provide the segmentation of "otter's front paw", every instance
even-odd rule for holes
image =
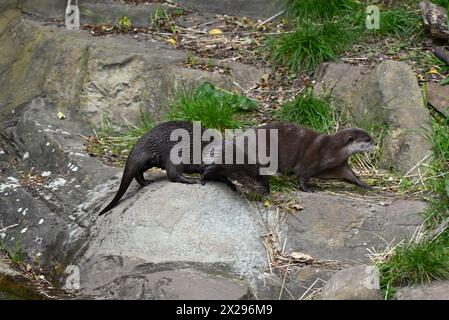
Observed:
[[[299,182],[301,189],[305,192],[314,192],[314,190],[310,188],[308,184],[307,185],[306,181],[300,181],[300,184]]]

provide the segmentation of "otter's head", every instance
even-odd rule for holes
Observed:
[[[349,156],[356,153],[368,152],[374,149],[375,143],[372,137],[365,131],[361,129],[355,128],[350,128],[337,132],[336,137],[337,135],[343,151]]]

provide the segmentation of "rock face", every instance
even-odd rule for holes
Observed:
[[[13,269],[9,264],[6,259],[3,255],[3,252],[0,252],[0,300],[7,300],[26,299],[39,300],[43,299],[43,296],[35,292],[31,283],[31,281],[24,276],[19,272]]]
[[[382,164],[386,169],[391,167],[404,173],[409,172],[413,174],[417,172],[417,165],[430,156],[431,152],[431,145],[426,136],[430,129],[430,116],[424,105],[423,98],[414,73],[407,64],[395,61],[384,61],[371,71],[360,67],[329,63],[323,65],[319,73],[315,89],[318,94],[329,94],[344,104],[344,109],[358,126],[368,127],[374,124],[387,127],[387,134],[383,141]]]
[[[19,4],[19,0],[5,0],[0,3],[0,13],[7,10],[8,9],[13,9],[17,8]]]
[[[427,284],[418,285],[406,287],[397,290],[395,297],[398,300],[449,300],[449,281],[434,281],[433,283]]]
[[[210,81],[229,90],[235,88],[233,82],[242,81],[242,71],[239,64],[232,64],[231,68],[239,68],[229,76],[198,70],[184,69],[182,64],[187,54],[168,49],[165,44],[147,41],[142,43],[132,38],[119,37],[95,38],[83,31],[71,32],[52,26],[43,26],[37,21],[26,18],[17,11],[11,10],[0,13],[0,86],[5,89],[0,91],[0,123],[2,135],[0,141],[0,202],[2,209],[0,220],[0,238],[11,251],[19,244],[27,254],[30,260],[49,267],[59,264],[69,264],[87,238],[90,220],[92,205],[98,205],[104,202],[105,182],[117,171],[88,156],[85,151],[83,136],[92,135],[92,128],[98,128],[104,116],[109,115],[113,121],[122,123],[124,118],[131,122],[138,119],[141,107],[148,111],[156,118],[166,110],[167,97],[174,84],[183,82]],[[247,74],[256,81],[259,70],[249,66]],[[57,115],[61,111],[66,115],[65,120],[60,120]],[[31,176],[38,184],[28,183]]]
[[[185,69],[183,63],[187,56],[184,52],[170,50],[167,44],[147,41],[143,42],[127,37],[92,38],[87,32],[71,32],[54,27],[42,27],[37,22],[19,18],[17,11],[7,11],[0,19],[1,36],[0,61],[0,86],[11,88],[0,93],[1,112],[5,115],[10,113],[13,108],[29,101],[34,97],[45,95],[48,103],[57,106],[70,120],[73,116],[96,127],[107,116],[115,123],[122,123],[124,118],[133,123],[140,117],[141,109],[149,112],[156,118],[166,113],[168,97],[174,86],[182,83],[186,85],[207,80],[212,82],[228,90],[239,90],[233,82],[242,83],[243,87],[250,86],[259,81],[263,71],[252,67],[246,68],[237,63],[230,64],[230,76],[201,70]],[[243,83],[242,73],[248,76]],[[28,88],[23,90],[25,82]]]
[[[223,279],[219,281],[210,275],[206,275],[205,271],[214,274],[233,274],[240,277],[250,276],[267,268],[265,249],[261,238],[262,230],[257,221],[260,220],[258,213],[224,185],[211,183],[206,186],[166,182],[164,175],[152,176],[148,178],[157,180],[144,189],[138,191],[129,199],[124,200],[104,218],[98,219],[92,232],[92,237],[83,255],[76,264],[81,270],[81,285],[87,294],[103,286],[102,294],[108,295],[110,291],[108,284],[114,281],[116,286],[121,286],[124,280],[125,287],[129,277],[142,273],[142,268],[159,272],[151,276],[153,280],[165,277],[165,273],[175,269],[199,268],[203,275],[197,275],[206,282],[226,284]],[[188,282],[191,276],[171,272],[172,276],[182,283]],[[124,267],[119,269],[110,265],[118,263]],[[210,298],[220,298],[220,293]]]
[[[145,3],[138,6],[125,4],[119,1],[111,0],[79,0],[80,16],[80,21],[82,24],[87,23],[94,23],[117,24],[121,16],[127,16],[135,27],[145,27],[150,26],[152,22],[151,18],[157,10],[165,10],[170,13],[174,7],[156,3]],[[67,5],[67,1],[59,0],[17,0],[15,4],[8,6],[18,8],[29,14],[55,19],[65,19],[65,10]]]
[[[205,0],[179,0],[178,3],[186,7],[208,12],[231,15],[245,16],[257,19],[266,19],[283,10],[283,2],[280,0],[254,0],[250,1],[238,0],[233,0],[215,1],[213,2]]]
[[[141,267],[137,274],[119,278],[94,291],[97,297],[105,298],[105,292],[108,298],[112,299],[167,300],[236,300],[248,299],[252,296],[249,293],[247,285],[238,280],[233,280],[217,275],[210,274],[189,268],[177,270],[172,270],[151,272],[143,273],[145,269]]]
[[[439,84],[435,83],[429,83],[427,87],[427,97],[430,104],[436,109],[447,117],[449,117],[449,86],[443,86]]]
[[[448,40],[449,38],[448,18],[447,13],[447,9],[442,6],[437,5],[429,1],[421,1],[419,5],[421,11],[421,15],[423,19],[424,26],[429,30],[434,37],[441,39]]]
[[[427,207],[425,203],[418,201],[402,200],[394,203],[381,205],[332,195],[301,193],[301,205],[305,209],[287,217],[285,235],[287,239],[286,251],[291,252],[304,252],[319,260],[336,260],[351,264],[355,262],[364,263],[368,262],[368,249],[382,250],[392,241],[396,243],[411,237],[417,228],[424,221],[419,216]]]
[[[337,273],[331,277],[322,291],[318,299],[327,300],[381,300],[381,295],[379,279],[379,270],[375,267],[364,265],[360,265],[354,267],[348,268]]]
[[[151,18],[157,10],[173,11],[175,7],[159,3],[145,3],[137,5],[128,4],[115,0],[79,0],[80,13],[81,23],[103,23],[116,24],[121,16],[125,16],[129,17],[134,26],[151,26]],[[246,16],[256,19],[266,19],[283,10],[283,2],[280,0],[255,0],[251,1],[235,0],[230,0],[215,2],[200,0],[181,0],[175,2],[188,9],[198,10],[213,13],[232,15]],[[54,0],[6,0],[6,4],[0,4],[0,9],[15,8],[19,8],[27,13],[50,18],[64,19],[65,9],[68,1]]]

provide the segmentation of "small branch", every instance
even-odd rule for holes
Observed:
[[[285,9],[281,11],[267,19],[256,26],[258,28],[271,21],[277,17],[285,12]]]
[[[18,224],[11,225],[7,227],[5,227],[2,229],[0,229],[0,232],[2,232],[14,227],[18,226],[20,224],[16,223]]]

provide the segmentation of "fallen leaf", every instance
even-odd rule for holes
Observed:
[[[173,38],[169,38],[168,40],[167,38],[167,42],[168,42],[173,45],[176,45],[177,43],[178,42],[174,39]]]
[[[218,35],[222,35],[223,33],[220,29],[216,28],[212,28],[214,29],[209,30],[208,34],[211,35],[215,36]]]
[[[265,206],[263,207],[269,207],[270,206],[270,202],[267,200],[265,200],[263,205]]]
[[[263,74],[261,78],[263,80],[261,81],[268,82],[269,78],[269,74],[265,73],[266,74]]]
[[[63,119],[65,119],[65,117],[64,113],[60,112],[58,112],[58,118],[62,120]]]
[[[290,208],[294,210],[295,211],[299,211],[304,209],[303,207],[298,204],[293,204],[289,206],[291,207]]]
[[[431,68],[428,72],[428,74],[440,74],[438,72],[435,68]]]
[[[301,252],[293,252],[289,255],[295,260],[305,262],[311,262],[315,259],[309,255]]]

